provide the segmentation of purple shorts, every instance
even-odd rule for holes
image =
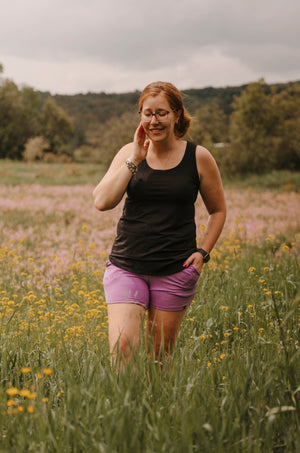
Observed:
[[[191,265],[179,272],[166,276],[153,276],[141,275],[129,272],[114,265],[109,261],[107,261],[103,282],[107,304],[122,303],[134,303],[143,306],[146,310],[152,307],[160,310],[169,311],[179,311],[185,309],[190,305],[197,290],[198,279],[200,275],[198,271]]]

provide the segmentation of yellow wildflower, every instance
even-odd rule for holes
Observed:
[[[256,268],[252,266],[253,267],[249,267],[248,272],[249,273],[253,273],[256,269]]]
[[[29,367],[22,367],[21,369],[21,373],[26,374],[30,373],[31,372],[31,368]]]
[[[204,233],[206,230],[207,226],[205,224],[201,224],[199,228],[201,233]]]
[[[275,237],[274,235],[273,235],[268,235],[266,239],[267,241],[272,243],[273,241],[274,243]]]
[[[35,399],[37,397],[37,393],[32,393],[30,392],[29,396],[28,394],[28,399]]]
[[[8,389],[7,388],[6,392],[9,396],[13,396],[17,395],[19,391],[18,390],[16,387],[12,387]]]
[[[29,398],[31,394],[30,390],[28,389],[22,389],[21,391],[20,389],[19,395],[23,397]]]
[[[54,371],[50,368],[44,368],[42,369],[43,373],[47,376],[50,376],[53,372]]]

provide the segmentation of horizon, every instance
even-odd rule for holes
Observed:
[[[77,92],[71,93],[57,92],[53,92],[50,90],[41,90],[32,86],[28,84],[22,83],[16,83],[11,77],[6,77],[4,71],[0,75],[0,82],[4,82],[7,80],[11,81],[20,89],[27,87],[33,89],[33,90],[42,94],[48,94],[53,97],[58,96],[65,96],[69,97],[76,96],[99,95],[124,95],[142,91],[143,90],[138,88],[130,90],[116,92],[118,91],[95,91]],[[180,92],[185,92],[194,90],[219,89],[225,89],[234,88],[245,87],[252,83],[256,83],[260,81],[260,80],[264,80],[265,85],[271,86],[278,85],[282,85],[295,84],[300,83],[300,77],[299,79],[283,81],[276,81],[268,82],[263,76],[255,80],[251,80],[251,81],[239,84],[213,85],[207,85],[200,87],[179,88]]]

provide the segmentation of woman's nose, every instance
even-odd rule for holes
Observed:
[[[158,121],[156,115],[157,114],[152,114],[152,116],[150,122],[151,123],[157,123]]]

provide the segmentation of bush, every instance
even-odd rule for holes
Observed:
[[[73,157],[68,154],[62,154],[58,155],[51,152],[46,152],[48,153],[45,153],[43,158],[43,162],[48,163],[69,163],[73,162]]]
[[[25,146],[25,150],[23,154],[23,159],[28,162],[31,162],[39,160],[43,160],[44,154],[49,148],[50,150],[50,145],[48,141],[45,137],[41,136],[38,136],[31,138],[26,142]]]

